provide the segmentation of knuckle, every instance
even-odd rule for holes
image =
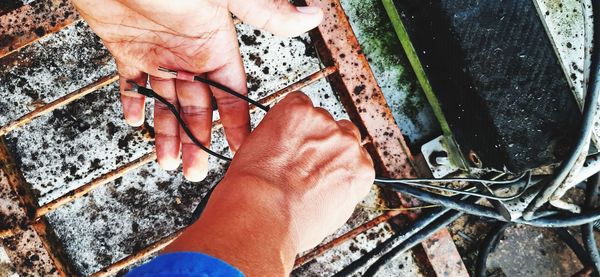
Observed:
[[[137,92],[131,91],[126,90],[129,89],[130,89],[130,85],[122,85],[120,91],[121,96],[133,99],[137,99],[145,97]]]
[[[172,78],[166,78],[155,76],[150,75],[149,78],[151,82],[160,82],[171,81],[174,79]]]
[[[181,106],[180,109],[181,113],[185,116],[190,117],[206,117],[210,115],[212,115],[212,109],[207,107],[195,106]]]
[[[299,91],[294,91],[296,92],[292,92],[281,101],[289,104],[296,103],[301,105],[310,106],[312,107],[312,102],[310,98],[306,95],[303,93]]]
[[[327,118],[333,119],[332,115],[325,109],[321,107],[315,107],[314,110],[319,114]]]
[[[224,108],[226,109],[235,108],[239,106],[247,105],[248,104],[244,101],[235,97],[231,96],[227,96],[225,97],[221,97],[217,99],[217,105],[220,109]]]
[[[369,154],[365,149],[361,147],[363,160],[363,164],[372,172],[372,174],[373,180],[375,176],[374,165],[375,167],[374,162],[372,158]]]
[[[341,129],[340,132],[342,138],[346,141],[350,143],[350,146],[355,146],[357,143],[356,135],[352,132],[347,130]]]
[[[170,110],[166,104],[160,101],[156,100],[154,102],[155,110],[159,110],[162,111],[167,110],[165,111],[170,111]],[[165,98],[165,100],[169,103],[173,105],[177,108],[177,104],[178,104],[177,100],[173,98]]]
[[[332,115],[326,110],[320,107],[317,107],[313,108],[311,113],[314,117],[316,119],[320,121],[319,123],[325,125],[323,126],[327,126],[330,124],[334,124],[335,122]]]
[[[344,127],[344,128],[352,132],[359,133],[359,130],[355,124],[351,121],[347,119],[343,119],[338,122]]]

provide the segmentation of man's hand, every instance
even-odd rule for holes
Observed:
[[[172,75],[157,70],[159,66],[201,74],[207,78],[227,86],[243,94],[247,94],[246,78],[238,47],[238,43],[230,12],[245,22],[279,35],[295,36],[314,28],[320,23],[323,15],[320,9],[312,7],[295,7],[286,0],[174,0],[167,1],[153,0],[73,0],[74,5],[93,30],[99,35],[116,60],[120,78],[121,97],[125,119],[130,125],[139,126],[144,122],[144,97],[136,93],[124,91],[130,86],[125,82],[132,79],[139,84],[145,84],[149,74],[152,88],[179,108],[181,115],[197,138],[205,145],[210,144],[212,118],[211,95],[216,98],[220,115],[231,151],[235,152],[250,132],[248,104],[217,89],[211,88],[204,84],[175,80]],[[207,172],[207,154],[193,144],[178,125],[176,119],[164,105],[155,101],[154,117],[155,121],[157,159],[162,168],[172,170],[177,168],[182,153],[184,175],[191,181],[203,180]]]
[[[329,113],[321,108],[315,108],[308,97],[300,93],[292,93],[272,109],[240,148],[224,178],[214,191],[201,218],[167,248],[165,252],[197,251],[222,259],[241,270],[248,276],[281,276],[290,272],[297,254],[315,246],[347,221],[358,202],[367,195],[375,177],[372,160],[360,143],[360,133],[349,120],[335,121]]]

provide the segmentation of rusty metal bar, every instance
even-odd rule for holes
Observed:
[[[287,95],[292,92],[301,90],[301,89],[314,83],[325,77],[329,76],[336,71],[336,66],[328,66],[302,79],[297,82],[290,85],[276,92],[261,99],[260,103],[264,105],[270,105],[286,96]],[[253,104],[249,107],[252,109],[257,109]]]
[[[118,75],[114,74],[102,78],[80,89],[65,95],[15,120],[8,123],[0,128],[0,136],[2,136],[13,130],[26,124],[37,117],[44,115],[70,103],[118,80]]]
[[[92,277],[99,277],[108,276],[116,273],[122,269],[159,251],[168,245],[173,241],[180,235],[182,234],[185,229],[185,227],[168,236],[150,245],[138,252],[122,259],[117,262],[112,264],[97,272],[89,276]]]
[[[56,268],[59,275],[65,277],[70,276],[72,271],[67,263],[65,258],[66,256],[62,247],[56,247],[58,240],[52,229],[49,228],[49,224],[43,219],[35,222],[32,226],[38,235],[40,239],[41,245],[45,248],[47,252],[49,257],[53,263]]]
[[[375,227],[376,226],[400,214],[400,211],[390,211],[380,215],[369,221],[336,238],[329,242],[321,245],[300,257],[296,259],[295,263],[294,268],[300,267],[309,261],[321,255],[331,249],[342,244],[347,241],[354,238],[360,234]]]
[[[153,151],[145,155],[114,170],[103,175],[102,175],[90,182],[77,188],[46,204],[37,209],[35,213],[35,219],[39,218],[63,205],[68,203],[88,193],[97,187],[101,186],[121,177],[130,171],[146,164],[156,159],[156,153]]]
[[[56,32],[65,27],[75,22],[79,19],[79,15],[68,0],[54,0],[50,1],[44,0],[38,0],[30,4],[21,7],[0,17],[0,58],[10,54],[34,42],[43,37]]]
[[[119,76],[115,74],[104,77],[78,90],[63,96],[17,119],[10,122],[4,126],[0,127],[0,137],[26,124],[37,117],[44,115],[102,88],[118,80]],[[296,91],[314,83],[319,80],[335,72],[335,67],[326,67],[287,87],[262,99],[261,100],[261,104],[269,105],[293,91]],[[218,126],[214,126],[222,124],[218,120],[213,123],[213,128],[221,128]],[[257,108],[253,105],[249,106],[252,112]]]
[[[430,264],[437,276],[470,276],[464,264],[447,228],[444,228],[434,234],[426,240],[422,242],[422,246]]]
[[[1,218],[0,223],[0,237],[5,238],[16,234],[24,229],[30,221],[30,219],[37,202],[33,199],[31,191],[24,187],[20,186],[24,183],[13,161],[2,137],[0,137],[0,214]]]
[[[30,212],[28,209],[28,203],[19,197],[18,193],[14,188],[13,182],[15,182],[14,178],[10,178],[12,174],[9,175],[7,166],[3,163],[4,159],[0,157],[0,234],[0,238],[4,238],[12,236],[23,226],[26,226],[30,219]],[[0,156],[6,155],[6,153],[0,153]]]

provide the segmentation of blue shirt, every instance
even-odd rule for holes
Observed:
[[[232,266],[221,260],[201,253],[193,252],[180,252],[176,253],[164,254],[155,258],[149,262],[134,269],[129,272],[125,277],[148,277],[152,276],[165,277],[167,276],[172,277],[244,277],[243,273]]]

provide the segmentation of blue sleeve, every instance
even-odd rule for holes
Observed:
[[[125,277],[144,277],[157,276],[162,277],[166,276],[179,277],[240,277],[244,277],[243,273],[237,269],[221,260],[201,253],[193,252],[180,252],[160,255],[149,262],[134,269],[129,272]]]

